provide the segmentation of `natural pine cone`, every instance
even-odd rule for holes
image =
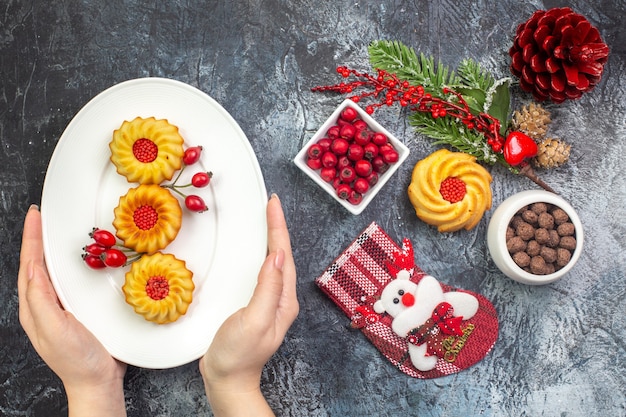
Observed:
[[[522,107],[521,111],[517,110],[514,112],[512,120],[513,130],[521,131],[535,140],[540,140],[544,138],[548,130],[548,126],[551,122],[550,113],[539,104],[531,103],[528,105]]]
[[[511,70],[514,75],[520,78],[520,85],[523,90],[531,92],[538,101],[550,99],[557,104],[569,99],[577,99],[585,92],[592,90],[600,81],[604,66],[608,59],[609,49],[602,39],[598,30],[583,16],[574,12],[568,7],[536,11],[527,22],[520,24],[517,29],[514,43],[508,52],[512,59]]]
[[[558,139],[550,138],[546,138],[538,144],[538,150],[536,155],[533,159],[533,164],[539,168],[554,168],[562,165],[568,161],[570,153],[571,146],[565,142]]]

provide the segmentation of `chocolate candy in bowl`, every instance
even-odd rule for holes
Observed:
[[[579,216],[570,204],[556,194],[542,190],[529,190],[515,194],[501,203],[494,212],[488,225],[487,241],[490,254],[496,265],[506,276],[519,282],[531,285],[541,285],[553,282],[561,278],[570,271],[580,257],[583,246],[583,229]]]

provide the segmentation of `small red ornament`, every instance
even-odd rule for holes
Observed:
[[[537,101],[551,100],[557,104],[569,99],[577,99],[585,92],[592,90],[600,81],[604,66],[608,60],[609,48],[603,41],[598,30],[583,16],[574,12],[568,7],[537,11],[525,22],[518,26],[514,42],[508,53],[512,57],[511,72],[520,79],[520,87],[527,92],[531,92]]]
[[[538,148],[534,140],[522,132],[514,131],[507,136],[503,150],[503,155],[505,159],[510,165],[515,166],[521,165],[528,159],[534,157],[537,153]]]

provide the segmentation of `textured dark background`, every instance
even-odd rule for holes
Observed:
[[[0,0],[0,264],[0,416],[59,416],[67,414],[62,384],[35,353],[18,323],[16,280],[22,220],[30,203],[39,203],[47,163],[64,128],[82,106],[102,90],[127,79],[151,76],[174,78],[199,88],[215,98],[239,123],[256,151],[269,191],[280,194],[291,229],[297,263],[301,313],[283,345],[263,373],[263,390],[280,416],[626,416],[626,354],[626,254],[626,125],[625,0],[571,1],[329,1],[310,0],[156,1],[32,1]],[[549,286],[531,287],[510,281],[496,269],[485,246],[489,212],[473,231],[442,235],[416,218],[405,194],[413,164],[435,149],[430,139],[414,134],[404,113],[395,107],[376,112],[377,120],[412,148],[408,161],[359,217],[348,213],[293,166],[292,158],[342,99],[337,96],[310,93],[310,86],[337,82],[334,67],[340,63],[368,71],[367,44],[374,39],[398,39],[454,68],[464,56],[474,58],[499,77],[509,75],[507,53],[515,28],[535,10],[569,5],[597,26],[612,50],[601,85],[578,101],[548,106],[553,115],[552,134],[573,143],[571,162],[542,176],[578,210],[585,228],[586,246],[580,261],[567,277]],[[458,374],[435,380],[414,380],[397,371],[358,333],[349,329],[347,319],[315,286],[313,280],[370,221],[377,220],[395,240],[409,236],[415,243],[418,264],[445,283],[483,293],[492,300],[501,318],[501,334],[492,352],[478,365]],[[126,384],[128,416],[210,415],[196,362],[170,370],[128,369]],[[513,193],[536,187],[527,180],[493,168],[494,207]],[[515,107],[530,101],[530,97],[513,88]],[[81,198],[78,189],[66,198]]]

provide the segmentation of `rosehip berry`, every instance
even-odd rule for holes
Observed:
[[[348,157],[344,155],[338,158],[337,167],[339,169],[340,169],[347,166],[351,166],[352,164],[352,163]]]
[[[340,114],[340,117],[344,120],[348,122],[353,122],[358,116],[358,114],[356,110],[350,107],[346,107]]]
[[[209,184],[212,177],[212,172],[199,172],[195,174],[194,174],[191,181],[192,185],[197,188],[202,188],[208,185]]]
[[[378,173],[373,170],[367,177],[364,177],[368,182],[371,187],[378,183],[379,177]]]
[[[337,196],[341,199],[347,200],[350,196],[352,192],[351,188],[348,184],[342,183],[336,189]]]
[[[347,152],[349,144],[347,140],[343,138],[338,138],[333,140],[331,144],[331,150],[334,154],[338,156],[341,155],[345,155]]]
[[[306,162],[308,167],[314,170],[317,170],[321,168],[322,167],[322,163],[321,159],[312,159],[308,158]]]
[[[366,129],[362,130],[357,130],[357,132],[354,137],[354,142],[359,145],[364,146],[370,143],[371,137],[372,136],[371,132]]]
[[[338,186],[342,184],[342,182],[339,176],[336,176],[332,183],[333,189],[335,189],[336,190]]]
[[[102,229],[94,228],[89,235],[97,243],[108,248],[114,246],[116,243],[116,238],[111,232]]]
[[[108,249],[100,255],[100,258],[105,265],[109,267],[113,267],[115,268],[119,267],[124,266],[127,260],[126,256],[123,252],[118,249]]]
[[[208,210],[208,208],[202,198],[196,195],[188,195],[185,199],[185,206],[190,210],[196,212],[203,212]]]
[[[101,260],[99,255],[87,254],[88,255],[83,255],[83,259],[86,265],[93,269],[102,269],[106,267],[106,266],[102,260]]]
[[[337,164],[338,157],[332,152],[328,151],[323,154],[321,158],[322,166],[325,167],[335,167]]]
[[[381,155],[389,151],[395,150],[391,144],[387,143],[386,144],[380,145],[379,148],[379,154]]]
[[[104,246],[98,243],[92,243],[82,248],[83,249],[85,253],[91,255],[95,255],[97,256],[103,253],[107,248]]]
[[[355,128],[358,131],[356,132],[363,130],[368,130],[368,127],[367,123],[363,120],[361,119],[357,119],[359,120],[356,120],[352,123]],[[371,132],[369,131],[367,132],[371,134]]]
[[[197,162],[200,158],[201,153],[203,149],[202,146],[194,146],[196,147],[191,147],[186,149],[183,156],[183,163],[186,165],[191,165]]]
[[[316,144],[313,144],[308,148],[307,153],[308,157],[312,159],[316,159],[320,158],[323,152],[323,150],[319,143],[314,143]]]
[[[388,139],[386,135],[380,132],[375,132],[372,138],[372,142],[379,146],[383,145],[387,143]]]
[[[355,162],[355,170],[357,175],[362,177],[366,177],[371,173],[373,168],[371,163],[367,160],[361,159],[361,160]]]
[[[347,140],[353,140],[356,133],[356,130],[352,124],[346,124],[340,128],[340,137],[341,137]]]
[[[351,166],[346,166],[341,169],[339,173],[339,177],[341,181],[345,183],[349,183],[353,181],[356,177],[356,173],[355,169]]]
[[[377,156],[379,152],[379,149],[377,145],[371,142],[367,143],[364,147],[364,158],[370,160],[371,160]]]
[[[351,161],[357,161],[364,158],[364,148],[360,145],[353,143],[348,147],[347,156]]]
[[[361,194],[365,194],[369,189],[370,186],[368,181],[366,178],[360,177],[355,180],[353,186],[354,191],[355,191]]]
[[[336,178],[337,174],[337,170],[333,167],[323,167],[320,172],[320,175],[323,180],[329,183],[330,183]]]
[[[356,205],[360,204],[363,198],[363,195],[360,193],[354,190],[352,190],[349,197],[348,196],[348,200],[351,204]]]
[[[399,159],[399,155],[397,151],[393,150],[389,150],[389,151],[383,153],[382,155],[383,161],[387,163],[387,164],[391,164],[397,162]]]
[[[340,129],[341,128],[337,125],[333,125],[335,126],[330,127],[327,132],[327,137],[332,140],[333,140],[339,137]]]
[[[319,140],[318,139],[317,143],[321,148],[323,152],[329,151],[330,150],[330,146],[332,142],[332,140],[328,138],[323,138]]]
[[[375,171],[380,174],[384,173],[387,169],[388,166],[384,161],[381,155],[379,155],[372,159],[372,164],[374,171]]]

